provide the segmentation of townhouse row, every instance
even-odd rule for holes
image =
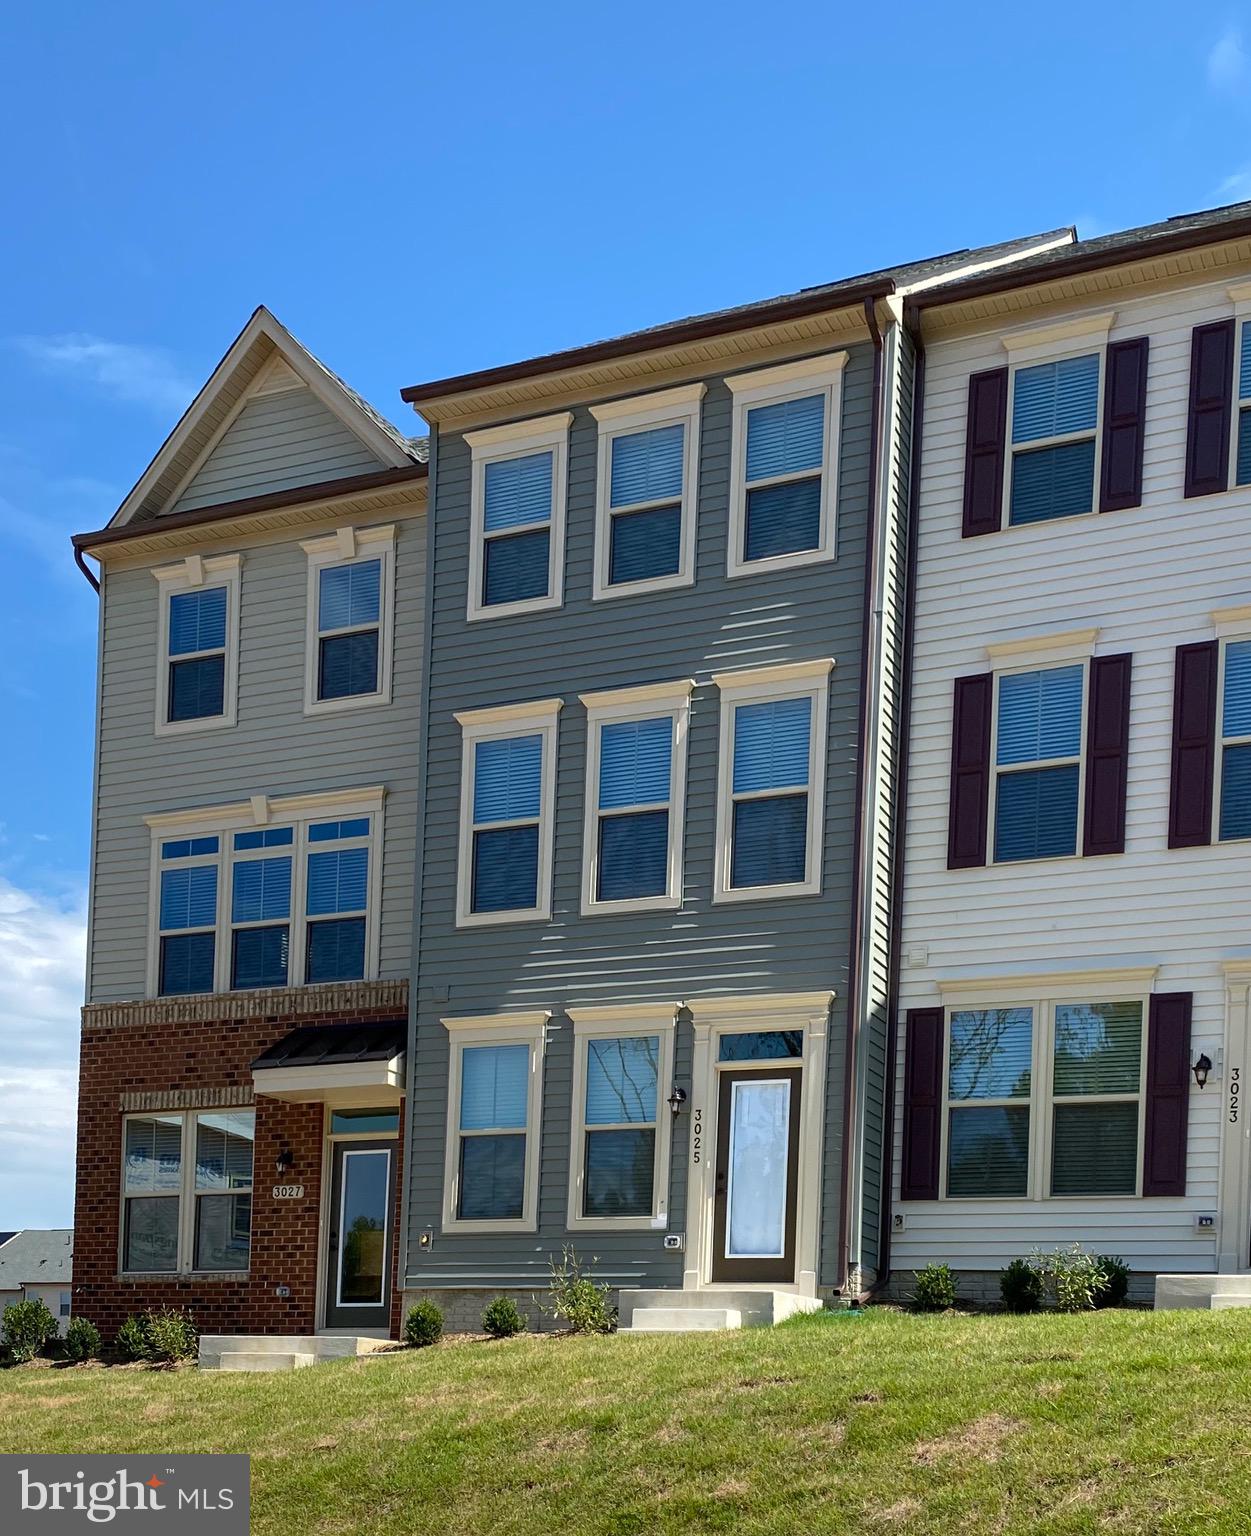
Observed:
[[[1251,495],[1251,210],[1244,205],[1082,243],[1070,229],[940,258],[402,392],[430,429],[417,439],[391,426],[260,309],[109,524],[74,541],[100,568],[101,643],[88,986],[81,1064],[76,1307],[108,1328],[142,1305],[186,1303],[216,1332],[392,1331],[404,1300],[432,1294],[459,1325],[502,1289],[526,1301],[570,1242],[630,1308],[645,1291],[695,1305],[731,1285],[805,1305],[879,1289],[928,1260],[949,1260],[975,1289],[1033,1245],[1077,1241],[1125,1256],[1144,1291],[1157,1273],[1251,1270],[1251,1206],[1240,1100],[1251,955],[1241,867],[1251,829],[1251,583],[1244,526]]]

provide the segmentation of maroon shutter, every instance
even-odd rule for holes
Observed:
[[[985,674],[955,679],[950,783],[948,868],[980,867],[986,863],[987,817],[989,796],[991,720],[993,689],[993,674]]]
[[[1090,669],[1087,733],[1083,850],[1085,856],[1124,853],[1131,672],[1132,656],[1126,654],[1092,659]]]
[[[1192,993],[1154,994],[1150,1000],[1147,1057],[1143,1185],[1143,1196],[1180,1196],[1186,1194],[1186,1169]]]
[[[1231,318],[1197,327],[1192,330],[1189,408],[1185,468],[1185,496],[1189,498],[1225,491],[1228,483],[1228,463],[1231,426],[1235,321]]]
[[[971,375],[969,380],[962,535],[966,537],[978,536],[998,531],[1001,526],[1008,389],[1008,368],[1003,367]]]
[[[1216,701],[1219,658],[1218,641],[1208,641],[1179,646],[1175,655],[1173,726],[1168,847],[1178,848],[1208,845],[1211,840],[1212,805],[1215,756]]]
[[[1106,512],[1138,506],[1141,501],[1149,340],[1145,336],[1110,344],[1106,351],[1099,511]]]
[[[937,1200],[939,1195],[944,1012],[942,1008],[910,1009],[907,1014],[900,1198],[904,1200]]]

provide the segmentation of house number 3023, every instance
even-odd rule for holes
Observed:
[[[1240,1067],[1234,1066],[1231,1070],[1230,1078],[1228,1118],[1230,1124],[1237,1124],[1239,1117],[1240,1080]]]
[[[700,1164],[702,1160],[702,1109],[697,1108],[693,1110],[692,1121],[692,1160],[694,1164]]]

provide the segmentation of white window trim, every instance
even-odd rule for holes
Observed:
[[[1155,973],[1154,969],[1125,972],[1122,979],[1112,976],[1085,986],[1048,979],[1040,987],[977,984],[972,991],[943,990],[944,1021],[940,1139],[940,1201],[957,1205],[968,1202],[976,1206],[1010,1203],[1121,1202],[1142,1199],[1151,985]],[[1053,1090],[1055,1012],[1058,1007],[1117,1002],[1137,1003],[1142,1007],[1138,1093],[1055,1096]],[[1134,1192],[1124,1194],[1050,1194],[1055,1104],[1136,1102],[1138,1106]],[[1020,1099],[952,1100],[949,1096],[951,1017],[954,1012],[1031,1008],[1031,1094]],[[1030,1118],[1026,1195],[948,1195],[949,1112],[953,1109],[1002,1106],[1028,1109]]]
[[[807,565],[836,558],[842,380],[848,354],[842,351],[725,378],[733,397],[731,443],[731,481],[726,575],[731,578]],[[821,477],[820,528],[817,548],[748,561],[743,557],[747,497],[746,468],[747,412],[754,407],[817,394],[825,395],[825,428]],[[811,478],[810,470],[793,478]]]
[[[453,715],[462,728],[460,819],[458,846],[456,923],[458,927],[484,926],[550,919],[551,910],[552,871],[558,719],[563,700],[555,699],[459,712]],[[472,911],[474,773],[477,742],[540,733],[542,742],[536,905],[532,908],[478,913]]]
[[[236,553],[210,556],[190,555],[174,564],[153,568],[152,574],[158,585],[158,634],[154,729],[155,736],[173,736],[231,727],[237,724],[241,574],[242,555]],[[172,659],[169,654],[169,622],[170,598],[219,585],[226,588],[224,707],[222,715],[184,721],[168,720],[169,668]]]
[[[1011,665],[995,666],[993,677],[990,752],[991,783],[987,811],[987,866],[1006,867],[1048,865],[1083,859],[1084,810],[1087,769],[1087,745],[1091,654],[1075,647],[1058,656],[1053,651],[1041,659],[1038,651],[1029,659]],[[1068,756],[1000,765],[997,760],[1000,684],[1003,677],[1056,669],[1079,664],[1083,671],[1080,710],[1080,742],[1076,759]],[[1079,768],[1077,791],[1077,818],[1074,853],[1047,855],[1029,859],[998,860],[995,856],[995,835],[998,789],[1001,776],[1025,771],[1071,765],[1075,760]]]
[[[250,1272],[252,1225],[249,1231],[249,1266],[239,1270],[198,1270],[194,1268],[197,1201],[205,1195],[247,1194],[252,1197],[252,1216],[255,1217],[256,1175],[255,1110],[253,1105],[231,1105],[198,1109],[159,1109],[125,1113],[122,1117],[117,1240],[117,1275],[156,1282],[176,1276],[195,1275],[222,1277],[245,1275]],[[227,1113],[253,1113],[253,1181],[246,1189],[195,1190],[196,1152],[196,1127],[200,1117]],[[167,1192],[127,1194],[125,1187],[126,1171],[126,1128],[130,1121],[175,1117],[181,1121],[180,1184],[178,1192]],[[137,1198],[177,1199],[179,1212],[176,1267],[172,1270],[126,1270],[125,1265],[126,1201]]]
[[[161,842],[191,836],[218,835],[219,853],[173,862],[171,869],[213,863],[219,872],[215,929],[214,993],[229,993],[233,926],[230,915],[232,879],[231,870],[234,861],[287,855],[293,859],[287,988],[304,985],[307,917],[304,911],[308,852],[366,845],[369,851],[364,980],[376,980],[379,970],[385,788],[375,787],[297,796],[269,797],[259,793],[247,802],[146,816],[151,838],[146,996],[160,997],[160,910]],[[370,837],[322,845],[308,843],[307,828],[312,822],[370,816]],[[295,832],[290,848],[233,851],[233,833],[291,824]],[[240,996],[268,989],[238,989]],[[203,994],[169,994],[177,998]]]
[[[661,1231],[667,1229],[673,1113],[666,1100],[673,1079],[674,1045],[679,1002],[664,1003],[587,1008],[567,1011],[574,1024],[574,1069],[567,1226],[570,1231]],[[585,1117],[588,1047],[590,1039],[636,1038],[653,1035],[659,1038],[652,1211],[647,1215],[624,1217],[588,1217],[582,1214],[585,1174],[586,1121]]]
[[[739,672],[713,674],[712,681],[721,693],[719,734],[715,864],[713,903],[755,901],[821,893],[822,879],[825,779],[828,739],[829,679],[835,664],[831,657],[816,660],[756,668]],[[813,704],[810,739],[806,863],[806,877],[803,881],[769,886],[736,887],[731,886],[734,727],[735,711],[739,705],[809,696]]]
[[[1004,466],[1001,499],[1000,531],[1010,531],[1070,522],[1099,513],[1108,336],[1115,314],[1110,312],[1076,319],[1053,326],[1007,334],[1001,340],[1010,357],[1006,413]],[[1039,364],[1093,354],[1099,359],[1095,426],[1091,429],[1039,438],[1018,445],[1013,442],[1012,424],[1017,373]],[[1095,447],[1090,511],[1046,519],[1040,523],[1013,524],[1010,520],[1013,462],[1018,453],[1025,453],[1083,440],[1093,436]]]
[[[1224,838],[1220,837],[1220,830],[1225,750],[1227,746],[1251,745],[1251,734],[1239,736],[1226,736],[1224,732],[1224,712],[1227,654],[1228,644],[1251,640],[1251,625],[1238,609],[1226,611],[1240,616],[1236,620],[1222,623],[1218,614],[1212,616],[1217,619],[1218,677],[1215,713],[1215,760],[1213,766],[1213,796],[1210,840],[1213,845],[1234,845],[1251,841],[1251,836]]]
[[[598,441],[595,549],[592,588],[592,600],[605,600],[657,592],[692,584],[695,578],[696,535],[701,404],[707,386],[702,382],[631,399],[590,406],[591,413],[599,424]],[[615,438],[670,425],[684,426],[684,453],[680,519],[679,568],[674,574],[628,582],[610,584],[611,527],[614,516],[672,504],[670,498],[614,509],[610,506],[612,447]]]
[[[299,541],[308,558],[308,579],[306,625],[304,714],[316,715],[391,703],[394,637],[395,525],[359,529],[347,524],[328,536]],[[378,687],[374,692],[343,698],[321,700],[317,697],[320,630],[318,620],[320,571],[329,567],[359,563],[376,559],[381,562],[378,634]]]
[[[567,411],[541,418],[463,434],[471,452],[471,502],[467,621],[501,618],[557,607],[563,604],[563,584],[569,429],[574,416]],[[549,526],[549,564],[548,591],[545,596],[505,604],[483,605],[482,584],[485,567],[485,470],[488,463],[527,456],[548,449],[552,451],[552,505]],[[508,530],[519,534],[532,525]]]
[[[440,1020],[449,1034],[448,1098],[443,1189],[442,1230],[446,1232],[537,1231],[537,1221],[541,1152],[544,1058],[550,1010],[493,1015],[453,1017]],[[526,1145],[522,1217],[500,1221],[462,1220],[456,1216],[459,1194],[459,1122],[463,1049],[469,1045],[526,1044],[530,1049],[530,1078],[527,1105]]]
[[[691,694],[695,685],[691,678],[670,682],[579,695],[587,711],[587,761],[583,844],[581,910],[584,915],[679,909],[683,898],[683,854],[686,766]],[[671,769],[668,806],[669,824],[666,888],[663,894],[620,900],[598,900],[595,894],[598,883],[599,817],[598,800],[602,726],[608,723],[669,717],[672,723]],[[657,805],[632,809],[660,809]]]

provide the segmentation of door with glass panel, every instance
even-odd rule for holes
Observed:
[[[798,1174],[801,1067],[779,1064],[761,1068],[724,1069],[720,1072],[714,1203],[714,1235],[711,1274],[712,1281],[788,1283],[795,1279],[795,1236]]]
[[[394,1141],[353,1141],[334,1143],[330,1210],[325,1321],[328,1327],[383,1328],[389,1325],[392,1216],[394,1197]]]

